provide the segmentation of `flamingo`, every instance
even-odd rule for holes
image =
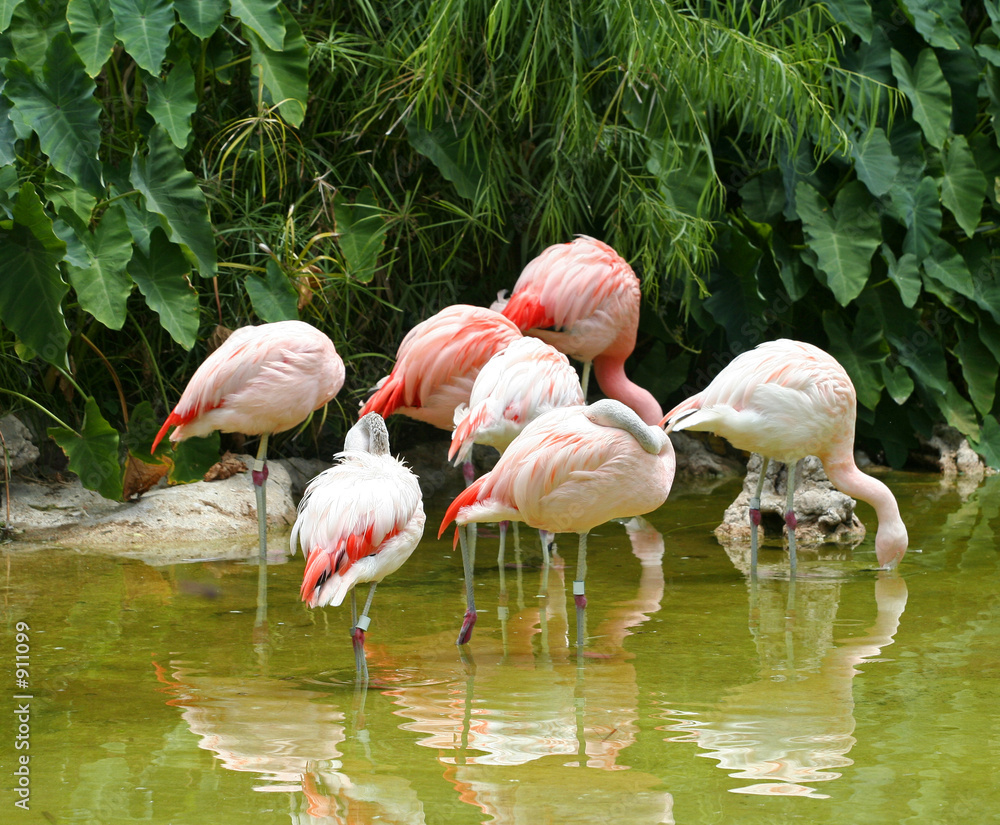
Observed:
[[[375,391],[362,407],[360,415],[377,412],[385,418],[397,412],[449,432],[453,430],[455,409],[460,405],[468,404],[475,377],[491,357],[522,335],[516,326],[497,312],[485,308],[462,304],[449,306],[413,327],[399,345],[395,364],[390,374],[379,381]],[[465,462],[466,483],[471,482],[473,472],[471,462]]]
[[[647,424],[656,424],[663,417],[662,409],[650,392],[629,380],[624,372],[624,363],[635,347],[641,299],[639,280],[627,262],[608,245],[591,237],[580,235],[573,241],[548,247],[523,269],[508,300],[500,299],[493,305],[527,334],[540,338],[571,357],[584,362],[582,386],[586,395],[591,364],[600,389],[609,397],[621,401],[638,413]]]
[[[350,591],[352,611],[352,634],[358,675],[367,682],[368,674],[364,650],[365,633],[370,623],[368,614],[378,582],[398,569],[412,553],[422,536],[425,522],[421,491],[416,476],[398,459],[390,455],[388,435],[384,421],[378,413],[367,413],[353,426],[346,436],[344,450],[335,456],[338,463],[318,475],[310,482],[300,503],[290,539],[292,555],[300,544],[307,558],[300,595],[310,607],[339,606]],[[354,586],[364,582],[372,582],[364,608],[358,618]]]
[[[494,447],[501,453],[529,422],[550,409],[586,404],[578,375],[565,355],[539,339],[528,337],[516,339],[489,360],[475,380],[468,405],[460,405],[455,412],[455,425],[448,457],[457,464],[465,461],[475,443],[483,443]],[[498,562],[502,570],[507,522],[501,522]],[[548,562],[548,538],[542,534],[543,555]]]
[[[451,503],[440,526],[439,535],[455,520],[464,558],[472,553],[465,527],[470,523],[502,520],[523,521],[530,526],[552,532],[573,532],[579,534],[578,574],[573,586],[577,615],[577,645],[582,648],[587,535],[594,527],[611,520],[645,514],[661,506],[668,495],[675,472],[675,456],[668,437],[660,427],[646,425],[635,412],[617,400],[604,399],[591,405],[552,409],[528,424],[505,451],[493,469],[476,480]],[[466,579],[469,622],[464,625],[457,644],[467,643],[476,617],[471,579]]]
[[[750,499],[751,545],[751,571],[755,576],[757,553],[757,528],[760,523],[760,495],[769,457],[785,463],[788,469],[786,513],[792,576],[796,566],[794,495],[796,462],[807,455],[817,455],[833,485],[846,494],[872,504],[877,514],[876,554],[880,568],[892,569],[906,553],[908,537],[895,497],[885,484],[859,470],[853,456],[856,416],[856,391],[846,371],[832,356],[811,344],[780,338],[739,355],[723,369],[705,389],[670,410],[662,420],[667,432],[684,429],[713,432],[727,439],[739,449],[762,454],[764,461],[754,496]]]
[[[269,435],[293,428],[333,398],[342,387],[345,377],[344,364],[329,338],[310,324],[299,321],[284,321],[237,328],[196,370],[177,403],[153,441],[151,454],[172,425],[170,441],[175,443],[190,437],[205,436],[216,430],[262,436],[251,476],[255,489],[261,564],[266,562],[266,453]]]

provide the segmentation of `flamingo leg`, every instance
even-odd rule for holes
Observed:
[[[523,581],[523,573],[521,557],[521,551],[519,539],[519,526],[517,521],[513,522],[514,540],[514,547],[517,587],[517,594],[518,608],[523,610],[525,606],[524,602]]]
[[[501,521],[499,524],[500,541],[497,561],[500,581],[500,594],[505,600],[506,596],[505,565],[505,547],[506,535],[510,521]]]
[[[587,603],[585,592],[586,560],[587,533],[580,533],[577,568],[577,576],[573,583],[573,592],[577,615],[577,647],[582,649],[585,632],[585,610]]]
[[[459,635],[456,644],[463,645],[467,643],[471,636],[477,617],[474,599],[474,565],[476,532],[473,524],[460,526],[458,532],[462,552],[466,591],[467,608]]]
[[[551,563],[550,549],[556,535],[541,529],[538,531],[542,548],[543,560],[543,566],[547,568]]]
[[[371,622],[368,614],[378,582],[372,582],[364,608],[360,616],[354,622],[351,633],[354,647],[356,662],[356,673],[359,680],[367,683],[369,676],[364,647],[365,634]],[[354,617],[356,609],[356,602],[353,589],[352,592],[352,621]]]
[[[255,490],[258,525],[260,558],[266,563],[267,553],[266,545],[267,541],[266,502],[266,491],[265,486],[268,475],[268,470],[266,462],[266,453],[269,434],[264,432],[261,437],[258,451],[252,472],[252,478]]]
[[[467,488],[475,479],[475,468],[471,457],[462,463],[462,468],[465,485]]]
[[[762,456],[762,464],[755,492],[749,503],[749,518],[751,526],[751,577],[756,578],[758,548],[758,528],[761,522],[760,498],[765,478],[769,460],[766,456]]]
[[[506,656],[507,649],[507,621],[509,617],[508,600],[505,572],[505,543],[509,520],[499,522],[500,544],[498,555],[498,562],[500,589],[498,599],[498,606],[497,611],[502,633],[503,649]]]
[[[587,396],[590,375],[591,371],[592,363],[591,361],[584,361],[583,365],[581,381],[581,387],[584,399],[586,400]]]
[[[790,574],[793,580],[796,574],[797,562],[795,532],[797,521],[794,511],[794,501],[795,479],[797,463],[787,465],[787,490],[785,520],[788,530],[788,534],[790,561]]]

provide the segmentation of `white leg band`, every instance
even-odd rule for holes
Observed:
[[[585,595],[585,585],[584,581],[573,581],[573,596],[581,595]]]
[[[356,627],[363,632],[367,631],[370,625],[370,617],[366,615],[363,615],[358,619]]]

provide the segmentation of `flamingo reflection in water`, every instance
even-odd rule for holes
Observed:
[[[771,581],[760,593],[758,646],[762,673],[759,681],[728,690],[714,709],[694,714],[667,729],[683,732],[668,741],[695,743],[734,778],[753,780],[753,784],[730,789],[738,793],[765,795],[793,795],[827,798],[812,784],[839,779],[841,770],[854,762],[847,756],[856,741],[852,685],[859,666],[871,661],[893,642],[907,599],[907,587],[903,579],[885,575],[875,582],[876,620],[865,636],[833,640],[833,628],[840,599],[841,584],[835,581],[798,578],[797,612],[789,614],[786,598],[780,591],[788,582]],[[751,627],[758,618],[751,615]]]
[[[253,789],[258,792],[301,795],[295,821],[306,823],[345,823],[379,821],[417,825],[425,823],[423,804],[407,777],[387,772],[371,750],[378,746],[358,735],[362,692],[354,694],[351,707],[340,707],[327,690],[309,689],[290,681],[264,677],[238,678],[209,676],[173,663],[168,667],[157,666],[157,677],[170,697],[168,704],[182,709],[182,716],[201,749],[211,752],[227,770],[256,774],[259,778]]]
[[[639,692],[632,654],[623,646],[627,637],[659,610],[664,590],[663,536],[647,521],[636,517],[625,523],[626,533],[642,569],[634,597],[609,605],[595,631],[596,657],[582,660],[573,654],[565,605],[565,582],[558,564],[547,569],[555,608],[548,617],[552,639],[564,634],[567,644],[546,649],[539,644],[542,633],[537,607],[511,613],[508,648],[500,652],[495,634],[483,634],[476,649],[477,664],[468,666],[465,682],[401,685],[385,692],[398,706],[397,715],[412,720],[402,727],[425,735],[418,744],[435,751],[460,799],[487,815],[483,820],[498,823],[578,821],[581,797],[586,799],[588,821],[619,821],[627,811],[629,823],[673,823],[673,798],[659,777],[631,767],[622,754],[638,740]]]

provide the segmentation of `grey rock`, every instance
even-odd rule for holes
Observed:
[[[726,478],[740,475],[745,471],[743,462],[731,455],[729,445],[721,439],[711,436],[696,437],[684,432],[674,432],[669,435],[675,451],[677,474],[686,474],[695,478]],[[713,443],[718,445],[718,450],[712,448]]]
[[[10,471],[14,472],[34,463],[40,455],[39,451],[32,441],[30,432],[24,424],[13,414],[9,414],[0,419],[0,433],[2,433],[5,450],[0,447],[0,470],[6,465],[8,455],[10,460]]]
[[[18,481],[11,486],[11,522],[24,542],[89,550],[105,550],[146,559],[154,563],[167,563],[189,558],[237,558],[251,556],[257,548],[257,521],[255,495],[250,474],[244,473],[222,480],[153,488],[135,502],[114,502],[82,487],[78,478],[58,485]],[[287,554],[287,531],[296,516],[295,484],[284,459],[268,461],[267,503],[268,529],[276,533],[269,543],[269,553]],[[300,464],[294,471],[300,483],[306,473]],[[254,457],[241,456],[250,465]]]
[[[801,461],[796,476],[794,507],[798,523],[796,531],[797,544],[805,546],[827,543],[854,545],[863,540],[867,530],[854,513],[856,501],[835,489],[827,477],[818,458],[810,456]],[[723,522],[714,532],[722,544],[749,543],[751,530],[748,516],[749,502],[758,482],[762,461],[759,455],[754,454],[749,461],[743,488],[736,500],[727,508]],[[770,462],[761,495],[762,538],[780,536],[785,528],[784,517],[787,489],[787,467],[777,462]]]

